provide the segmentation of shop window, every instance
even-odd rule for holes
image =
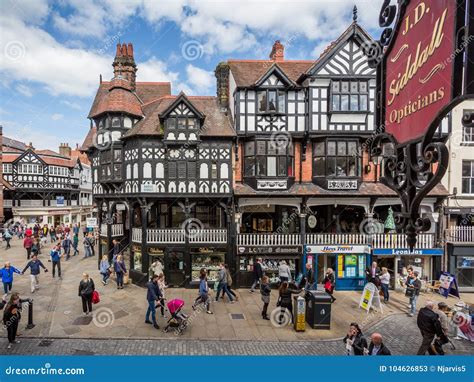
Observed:
[[[133,245],[132,248],[132,253],[133,257],[132,262],[133,269],[141,272],[142,270],[142,256],[141,247],[137,245]]]
[[[331,82],[331,109],[333,112],[342,111],[368,111],[368,86],[367,81],[359,81],[337,80]]]
[[[200,270],[204,268],[208,271],[208,281],[214,282],[218,280],[219,265],[225,262],[225,252],[204,247],[195,252],[191,252],[192,280],[194,283],[199,281]]]
[[[244,152],[244,176],[249,177],[294,177],[294,152],[292,142],[286,142],[279,144],[270,140],[259,140],[245,143]]]
[[[462,163],[462,193],[465,194],[474,194],[474,161],[472,160],[463,160]]]
[[[354,140],[328,140],[321,142],[315,142],[313,146],[313,176],[318,177],[326,176],[331,177],[360,177],[360,159],[358,145],[358,141]]]

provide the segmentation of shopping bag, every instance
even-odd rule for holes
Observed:
[[[92,295],[92,303],[95,304],[99,303],[100,301],[100,296],[98,292],[99,291],[94,291]]]

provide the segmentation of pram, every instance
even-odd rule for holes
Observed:
[[[188,322],[188,316],[181,311],[184,306],[184,301],[179,299],[174,299],[169,301],[166,305],[170,313],[170,318],[169,318],[165,327],[163,330],[164,332],[168,332],[170,328],[175,328],[175,332],[178,334],[182,334],[187,326]]]

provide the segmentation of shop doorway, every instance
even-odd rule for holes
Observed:
[[[167,270],[167,281],[170,286],[178,287],[182,287],[186,279],[185,274],[185,268],[186,270],[185,261],[185,256],[184,252],[178,251],[170,251],[166,253],[166,258],[165,262]]]
[[[395,267],[395,258],[393,257],[377,257],[379,258],[373,260],[377,262],[378,267],[381,269],[384,267],[386,267],[390,275],[390,289],[394,289],[397,276],[398,276]]]

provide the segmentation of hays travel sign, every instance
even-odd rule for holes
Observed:
[[[452,98],[453,66],[454,36],[456,13],[456,0],[413,0],[408,3],[403,17],[398,23],[395,37],[386,54],[385,65],[386,80],[385,101],[385,131],[393,135],[400,144],[406,143],[423,137],[440,110],[451,102]]]

